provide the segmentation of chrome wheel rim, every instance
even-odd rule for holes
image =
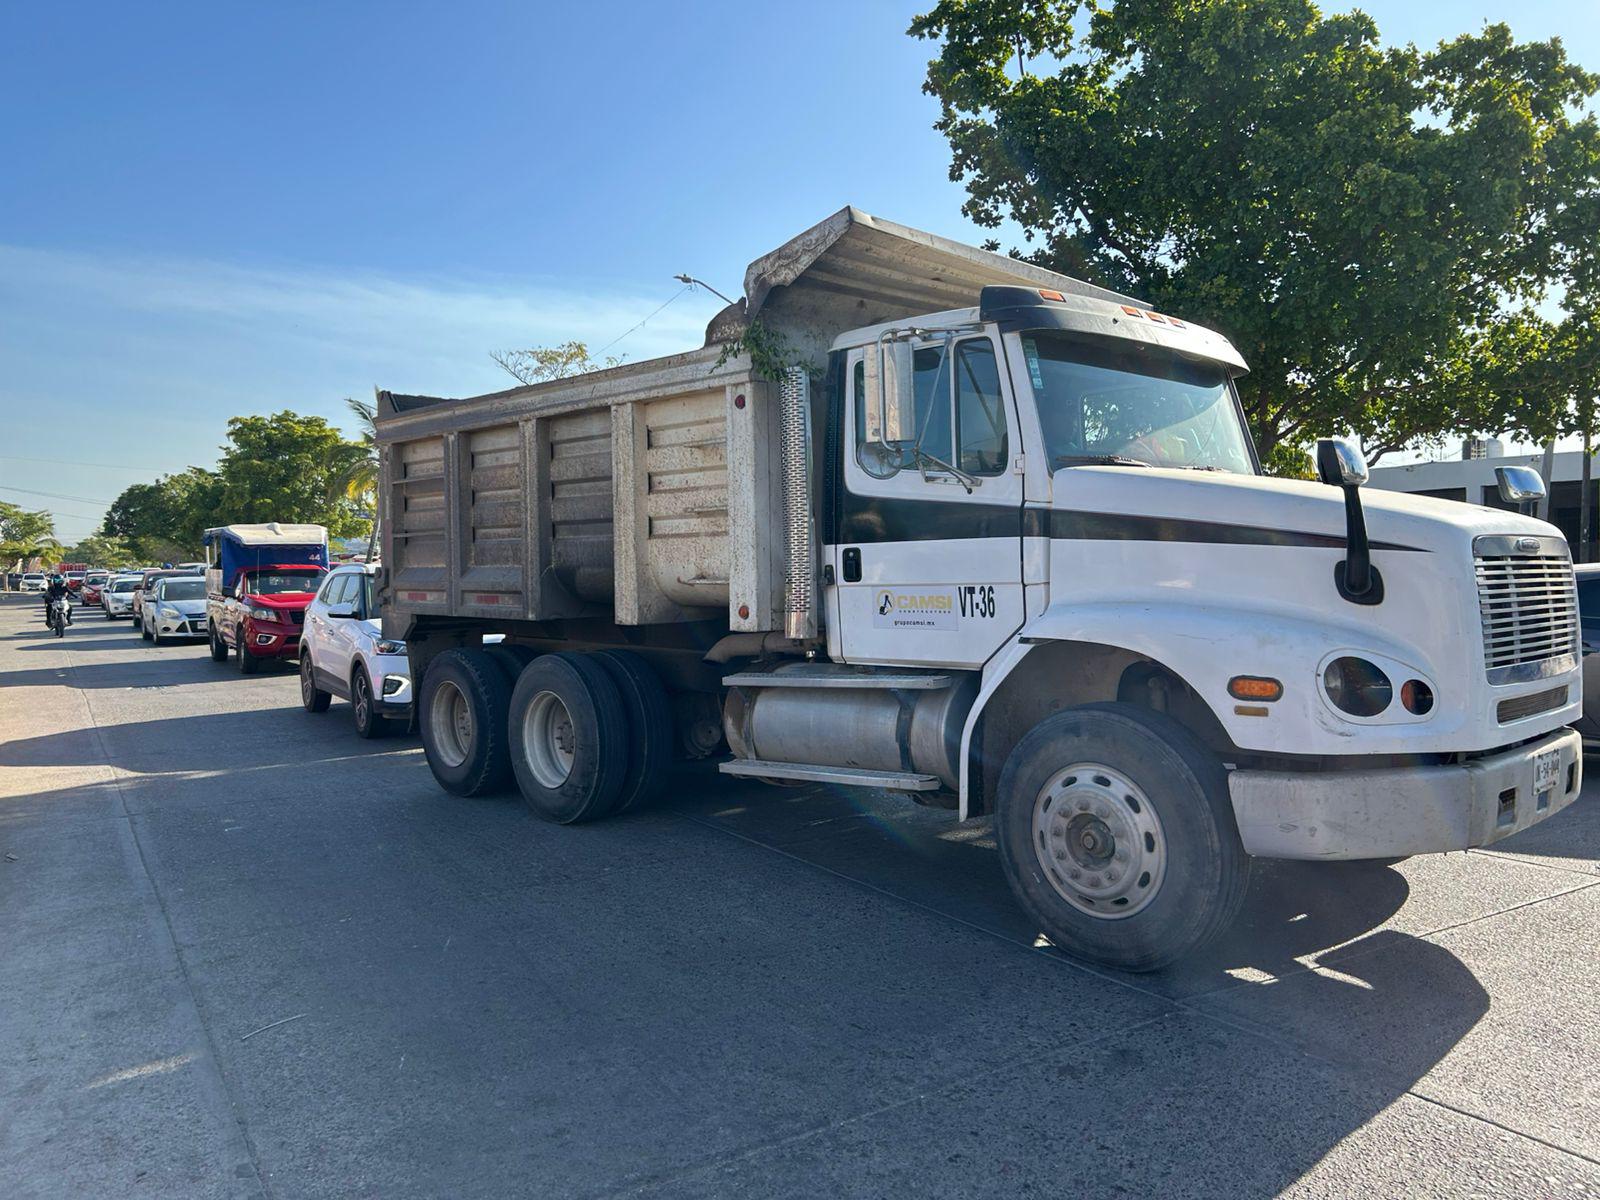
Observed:
[[[562,786],[570,776],[575,755],[575,736],[571,717],[561,699],[554,692],[544,691],[534,697],[525,711],[522,724],[522,739],[524,758],[533,777],[543,788],[556,789]]]
[[[471,706],[462,691],[452,682],[445,680],[439,684],[430,707],[430,726],[436,751],[447,766],[458,767],[465,763],[473,740],[474,728]]]
[[[1124,919],[1142,910],[1155,898],[1163,882],[1168,855],[1161,821],[1143,789],[1122,772],[1097,762],[1075,763],[1055,773],[1038,792],[1033,809],[1032,842],[1037,861],[1056,892],[1078,911],[1099,919]]]

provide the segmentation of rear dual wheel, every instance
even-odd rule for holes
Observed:
[[[644,803],[657,789],[673,755],[673,725],[666,693],[654,671],[638,656],[625,651],[565,652],[535,657],[523,646],[495,646],[447,651],[428,665],[419,698],[420,724],[430,767],[443,787],[459,795],[483,794],[514,778],[525,801],[541,818],[562,824],[589,822]]]

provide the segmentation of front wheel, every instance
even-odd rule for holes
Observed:
[[[140,630],[141,638],[146,641],[152,641],[152,635],[147,623],[141,617],[140,624]]]
[[[252,675],[258,673],[262,661],[249,652],[247,635],[245,629],[236,629],[236,644],[239,672],[244,675]]]
[[[351,683],[351,700],[354,722],[357,734],[364,739],[374,739],[386,735],[391,730],[391,722],[378,712],[370,679],[364,667],[358,666],[353,673]]]
[[[1232,920],[1244,898],[1250,861],[1239,839],[1222,762],[1184,727],[1162,714],[1123,704],[1095,704],[1062,712],[1036,725],[1012,751],[1000,776],[996,834],[1005,874],[1019,902],[1058,949],[1128,971],[1153,971],[1169,965],[1215,938]]]

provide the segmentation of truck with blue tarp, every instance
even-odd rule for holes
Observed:
[[[298,658],[305,611],[329,566],[327,530],[321,525],[276,523],[236,524],[207,529],[202,537],[206,549],[207,613],[208,638],[213,661],[224,662],[235,652],[241,673],[254,674],[266,660]]]

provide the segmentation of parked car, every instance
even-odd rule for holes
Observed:
[[[110,572],[97,570],[86,573],[79,596],[83,604],[97,606],[101,605],[101,589],[110,577]]]
[[[1600,749],[1600,564],[1584,564],[1575,567],[1579,608],[1582,662],[1583,714],[1573,726],[1582,734],[1585,751]]]
[[[193,572],[176,569],[164,569],[158,568],[142,571],[140,587],[133,594],[131,616],[136,624],[142,624],[142,612],[144,604],[151,596],[159,579],[176,577],[201,578]]]
[[[178,575],[156,579],[154,589],[141,608],[141,635],[158,646],[171,639],[207,637],[206,592],[204,578],[197,575]]]
[[[42,573],[31,572],[22,574],[20,590],[26,592],[42,592],[46,589],[47,577]]]
[[[142,574],[123,574],[113,576],[101,589],[101,606],[107,620],[125,619],[132,615],[133,601],[142,581]]]
[[[307,609],[299,661],[302,702],[308,712],[324,713],[334,695],[350,701],[357,733],[364,738],[378,737],[410,721],[412,690],[405,642],[382,637],[375,594],[376,565],[353,564],[337,567],[328,576]]]

